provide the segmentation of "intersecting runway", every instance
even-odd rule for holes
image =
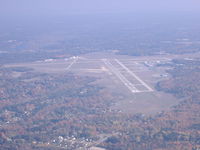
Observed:
[[[83,68],[78,66],[80,65],[87,64],[87,63],[91,65],[92,63],[95,64],[102,64],[102,62],[107,69],[121,81],[125,86],[126,87],[133,93],[149,92],[153,92],[154,90],[146,83],[139,77],[133,72],[125,65],[118,59],[111,58],[111,59],[106,58],[104,59],[80,59],[82,61],[76,62],[79,60],[79,57],[74,57],[76,58],[73,58],[71,63],[67,66],[66,70],[69,71],[71,70],[72,66],[76,63],[78,63],[75,67],[75,71],[76,70],[83,70]],[[86,69],[88,70],[87,66]],[[74,69],[74,68],[72,69],[73,71]],[[76,68],[77,66],[77,69]]]

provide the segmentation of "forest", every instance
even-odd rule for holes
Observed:
[[[167,150],[181,150],[185,149],[190,150],[198,150],[200,147],[200,122],[199,117],[200,112],[199,108],[200,104],[199,94],[200,84],[200,80],[195,77],[200,76],[199,60],[189,60],[179,59],[172,61],[173,69],[167,70],[171,75],[170,79],[165,80],[158,82],[156,88],[158,90],[170,93],[183,100],[169,111],[162,112],[158,113],[154,116],[147,116],[143,114],[127,114],[116,112],[110,109],[115,100],[115,96],[108,92],[102,87],[91,84],[98,79],[85,76],[79,76],[72,74],[49,74],[32,72],[32,69],[20,67],[8,68],[1,68],[0,73],[0,99],[1,103],[0,108],[0,139],[1,149],[10,149],[14,150],[23,149],[76,149],[82,147],[88,148],[93,145],[105,148],[108,150],[130,150],[133,148],[137,150],[154,150],[158,149]],[[105,138],[105,141],[100,140]]]

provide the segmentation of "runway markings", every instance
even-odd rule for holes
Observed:
[[[144,86],[145,86],[150,92],[155,91],[149,86],[141,79],[128,68],[121,62],[117,59],[114,60],[122,67],[131,75],[136,79]]]
[[[116,75],[121,81],[131,92],[135,93],[140,92],[137,88],[136,90],[136,87],[126,78],[121,74],[119,70],[116,69],[118,68],[116,68],[111,64],[109,60],[105,59],[102,59],[102,60],[104,63],[108,68],[109,69],[110,69],[112,73]]]
[[[127,64],[125,63],[124,65],[120,60],[116,59],[111,59],[113,60],[119,65],[115,66],[116,64],[114,63],[113,65],[113,61],[110,60],[105,58],[106,59],[89,59],[88,62],[82,62],[84,63],[96,63],[100,60],[105,64],[106,68],[108,68],[111,72],[113,74],[133,93],[150,92],[151,92],[155,91],[133,72],[127,67],[126,66]],[[79,58],[73,58],[73,61],[68,65],[66,69],[67,71],[71,69],[72,66],[76,63],[83,63],[81,62],[77,62]],[[124,72],[127,73],[133,77],[134,77],[135,81],[136,80],[140,82],[135,84],[133,82],[128,79],[126,75],[123,74]],[[141,86],[140,85],[144,87],[144,90],[139,90],[137,86]]]

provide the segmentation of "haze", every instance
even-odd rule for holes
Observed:
[[[126,12],[135,13],[133,12],[140,13],[151,13],[156,12],[161,13],[178,12],[195,13],[199,12],[200,8],[200,1],[196,0],[169,0],[165,1],[157,0],[142,0],[138,1],[134,0],[0,0],[0,12],[3,17],[9,16],[32,15],[61,15],[74,14],[78,14],[109,13],[117,13]]]

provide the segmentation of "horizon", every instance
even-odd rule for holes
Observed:
[[[79,14],[102,14],[109,13],[113,14],[126,13],[134,14],[135,13],[144,14],[159,13],[163,14],[168,13],[180,14],[183,13],[196,14],[200,13],[199,5],[200,7],[200,1],[194,0],[189,1],[185,0],[170,0],[162,2],[158,0],[147,1],[143,0],[138,2],[134,0],[111,0],[107,1],[103,0],[99,1],[100,0],[67,0],[69,1],[62,0],[58,1],[54,0],[45,0],[41,1],[37,0],[5,0],[7,1],[1,0],[0,11],[0,16],[4,17],[8,17],[10,16],[14,17],[18,17],[26,15],[31,16],[53,16]]]

